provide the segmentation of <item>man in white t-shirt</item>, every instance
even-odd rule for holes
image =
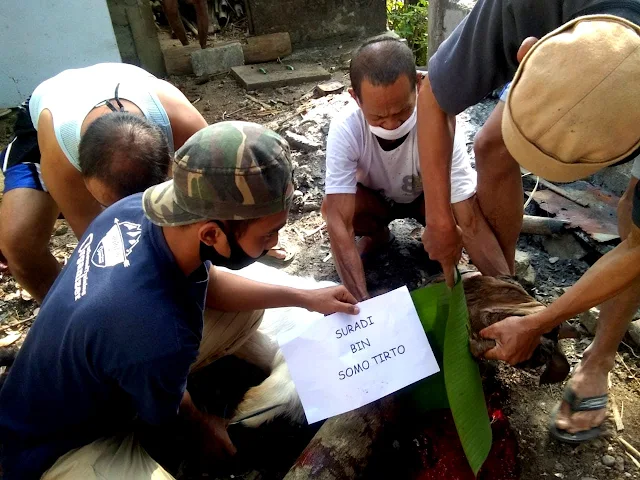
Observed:
[[[362,259],[383,249],[394,241],[388,225],[393,219],[412,218],[425,225],[423,181],[428,181],[428,173],[423,178],[419,161],[416,126],[416,100],[422,77],[416,70],[412,52],[405,44],[395,39],[383,38],[367,42],[357,50],[352,59],[350,69],[352,105],[331,123],[327,145],[325,198],[322,210],[327,222],[336,267],[343,283],[358,300],[366,299],[368,295]],[[452,210],[463,235],[465,247],[474,263],[482,273],[492,275],[509,274],[508,267],[497,240],[487,223],[476,201],[476,173],[471,166],[462,135],[458,133],[453,146],[450,193]]]

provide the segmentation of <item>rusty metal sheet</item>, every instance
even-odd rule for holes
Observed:
[[[617,196],[608,193],[584,181],[564,184],[561,187],[575,197],[589,204],[589,208],[583,207],[568,199],[549,190],[538,191],[532,196],[541,209],[559,219],[570,221],[570,228],[577,228],[585,232],[591,238],[597,242],[602,243],[619,239],[617,224],[616,208],[619,200]]]

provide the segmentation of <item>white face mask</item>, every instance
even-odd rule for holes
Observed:
[[[401,138],[408,134],[412,130],[416,124],[417,120],[417,106],[415,106],[413,112],[410,117],[402,124],[397,128],[393,130],[388,130],[378,126],[369,125],[370,131],[376,136],[386,140],[396,140]]]

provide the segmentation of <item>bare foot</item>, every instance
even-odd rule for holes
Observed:
[[[582,361],[569,381],[569,384],[577,396],[582,398],[602,395],[608,393],[608,376],[612,363],[595,359],[591,359],[586,350]],[[557,415],[556,422],[557,428],[572,433],[589,430],[602,424],[607,416],[607,408],[597,410],[576,412],[572,412],[568,403],[563,400]]]

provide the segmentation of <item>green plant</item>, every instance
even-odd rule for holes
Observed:
[[[428,47],[428,0],[387,0],[387,19],[389,28],[394,31],[401,37],[407,40],[407,44],[412,50],[416,58],[416,64],[420,66],[426,65],[427,61]]]

